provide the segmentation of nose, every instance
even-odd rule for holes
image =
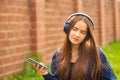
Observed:
[[[78,37],[80,36],[80,32],[78,30],[75,35]]]

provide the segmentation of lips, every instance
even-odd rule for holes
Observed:
[[[73,40],[78,41],[80,40],[78,38],[74,38],[73,36]]]

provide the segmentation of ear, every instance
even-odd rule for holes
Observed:
[[[70,26],[70,22],[66,22],[64,26],[64,32],[67,34],[69,30]]]

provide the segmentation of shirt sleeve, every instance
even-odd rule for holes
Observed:
[[[117,80],[117,79],[108,61],[107,60],[107,59],[102,50],[99,48],[99,52],[100,54],[101,60],[103,64],[102,78],[102,80]]]
[[[57,52],[56,51],[52,58],[51,69],[51,73],[47,73],[49,74],[43,76],[45,80],[60,80],[60,79],[57,73],[56,73],[58,65],[57,57],[59,56]]]

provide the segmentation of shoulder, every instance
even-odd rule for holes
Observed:
[[[98,48],[98,53],[99,53],[101,58],[104,57],[105,57],[104,51],[99,47]]]
[[[57,69],[60,62],[61,50],[62,49],[58,48],[53,55],[52,60],[51,66],[51,70],[52,74],[56,74],[57,73]]]
[[[108,70],[110,67],[110,65],[107,59],[107,58],[104,53],[102,49],[101,48],[97,49],[99,50],[100,58],[104,68],[104,70]]]
[[[58,48],[53,55],[53,59],[56,58],[60,56],[62,52],[62,48]]]
[[[103,48],[98,47],[98,52],[99,52],[102,63],[107,63],[107,60],[103,50],[101,49]]]
[[[108,61],[102,49],[99,47],[98,50],[100,55],[101,61],[103,65],[102,79],[105,80],[117,80],[117,79]]]

